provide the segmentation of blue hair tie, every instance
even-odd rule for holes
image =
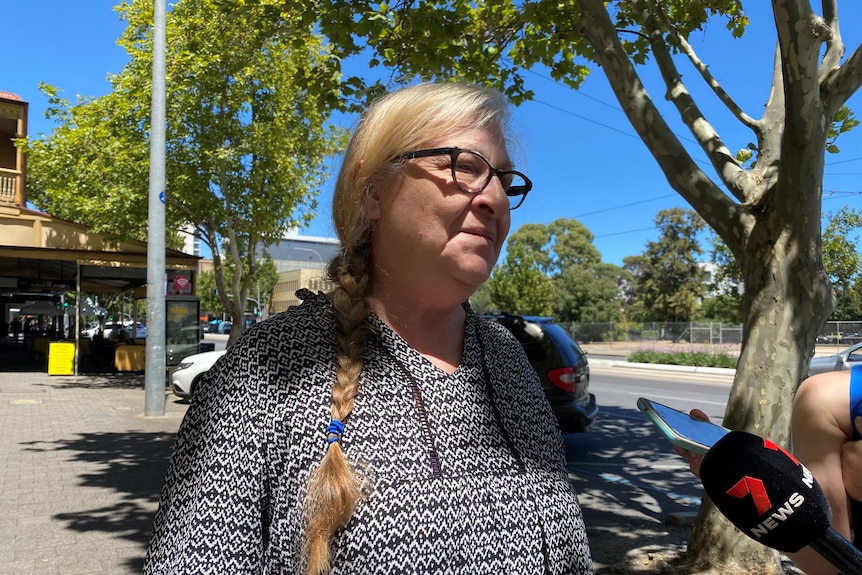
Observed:
[[[327,443],[330,444],[339,441],[342,434],[344,430],[344,424],[340,421],[332,418],[326,428],[327,434],[334,435],[333,437],[327,437]]]

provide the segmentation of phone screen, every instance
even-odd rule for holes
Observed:
[[[694,419],[688,414],[660,403],[643,398],[638,398],[638,404],[639,408],[649,420],[657,426],[672,444],[699,453],[704,453],[728,432],[727,429],[710,422]]]

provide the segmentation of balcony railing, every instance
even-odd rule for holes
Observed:
[[[20,171],[4,168],[0,168],[0,202],[14,202],[16,194],[18,180],[21,176]]]

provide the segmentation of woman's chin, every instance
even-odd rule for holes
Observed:
[[[488,280],[491,274],[492,267],[485,265],[481,266],[462,268],[459,272],[457,278],[459,280],[466,285],[470,287],[475,291],[477,289]]]

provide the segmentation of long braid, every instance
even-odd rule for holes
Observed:
[[[333,292],[334,319],[336,327],[337,357],[338,364],[335,383],[332,388],[331,419],[345,422],[352,410],[358,389],[363,355],[365,349],[366,313],[365,293],[368,281],[364,259],[357,254],[351,266],[346,260],[346,255],[333,261],[329,270],[336,280],[336,287]],[[306,575],[320,575],[330,570],[330,544],[334,533],[348,522],[360,498],[360,488],[354,471],[337,440],[329,444],[323,460],[310,479],[306,503],[307,531],[303,555],[308,560]],[[362,275],[358,278],[353,275],[353,269]]]

